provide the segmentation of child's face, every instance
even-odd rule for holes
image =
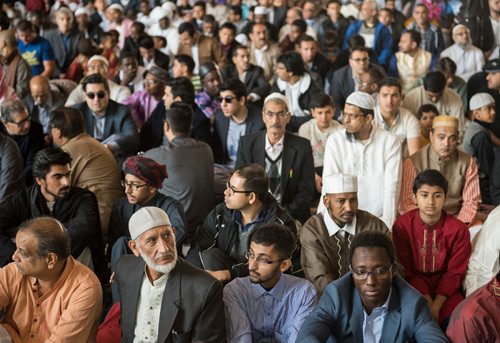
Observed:
[[[317,125],[321,129],[327,129],[330,125],[333,119],[334,113],[334,108],[331,106],[324,106],[326,107],[313,108],[312,111],[312,115],[314,119],[315,117]]]
[[[443,189],[437,185],[433,186],[424,184],[417,190],[416,194],[412,194],[413,200],[419,209],[420,214],[421,218],[426,217],[430,219],[435,219],[440,217],[444,204],[446,196]]]
[[[437,115],[433,112],[423,112],[421,117],[420,120],[421,127],[424,132],[430,132],[432,128],[433,121],[436,116]]]

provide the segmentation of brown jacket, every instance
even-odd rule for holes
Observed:
[[[212,61],[216,62],[221,69],[226,63],[226,58],[223,50],[220,45],[215,38],[206,36],[200,35],[198,42],[198,55],[199,65]],[[184,54],[188,55],[192,57],[192,53],[191,46],[184,44],[181,42],[178,49],[178,54]]]
[[[315,285],[319,292],[322,292],[325,287],[332,281],[336,280],[349,271],[350,260],[349,262],[350,246],[354,236],[350,235],[345,235],[343,239],[337,232],[334,236],[330,236],[325,224],[322,212],[311,217],[304,225],[300,231],[299,235],[301,246],[301,262],[306,278]],[[390,232],[384,222],[377,217],[363,210],[358,210],[356,214],[356,234],[368,230],[375,230],[383,233],[389,235]]]

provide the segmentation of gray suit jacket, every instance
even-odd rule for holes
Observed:
[[[225,327],[222,284],[206,272],[199,269],[179,258],[175,267],[169,274],[162,301],[158,331],[158,342],[210,342],[219,343],[225,341]],[[145,272],[145,265],[143,259],[132,255],[125,255],[117,262],[116,275],[121,301],[121,323],[122,335],[121,342],[133,342],[135,328],[137,324],[137,308],[139,301],[142,282]]]
[[[49,42],[53,48],[56,59],[56,65],[57,67],[55,75],[59,75],[61,73],[65,73],[67,69],[74,59],[78,54],[78,46],[81,36],[79,32],[75,31],[71,31],[67,36],[68,42],[68,47],[65,46],[64,41],[60,32],[57,28],[56,30],[51,30],[45,33],[44,36]]]
[[[297,343],[334,342],[363,342],[363,324],[364,318],[363,307],[359,293],[352,278],[353,273],[349,272],[339,279],[329,284],[325,289],[317,306],[305,320],[297,338]],[[426,301],[420,294],[405,281],[398,276],[393,276],[392,290],[384,323],[382,329],[380,342],[448,342],[444,334],[432,317]]]
[[[104,131],[104,138],[103,142],[117,146],[119,150],[114,150],[113,152],[117,157],[121,158],[129,156],[135,153],[139,141],[137,127],[131,116],[130,109],[126,106],[117,103],[111,100],[110,99],[106,112],[106,117]],[[94,127],[95,119],[90,108],[88,106],[86,102],[84,102],[73,106],[72,107],[81,111],[84,117],[86,131],[90,136],[94,137]]]

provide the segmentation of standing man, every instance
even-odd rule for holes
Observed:
[[[12,256],[14,262],[0,269],[0,308],[2,308],[2,320],[0,324],[0,339],[4,342],[52,341],[65,342],[95,342],[98,323],[102,308],[102,293],[101,284],[93,272],[70,255],[70,234],[60,222],[50,217],[39,217],[23,223],[19,228],[16,238],[17,249]]]
[[[175,230],[171,225],[168,215],[161,209],[154,207],[143,207],[130,218],[129,224],[131,239],[129,246],[135,256],[125,254],[118,262],[116,273],[121,302],[121,319],[122,341],[127,342],[138,340],[149,342],[169,342],[178,340],[210,342],[217,343],[225,340],[225,325],[221,283],[207,273],[198,269],[178,257],[175,242]]]
[[[444,40],[443,35],[440,29],[435,26],[430,22],[429,15],[429,11],[426,5],[422,3],[415,5],[412,15],[413,21],[411,24],[406,27],[409,30],[415,30],[419,32],[422,36],[422,45],[423,49],[431,53],[434,59],[437,59],[443,50],[444,48]]]
[[[435,169],[441,172],[447,180],[451,181],[444,206],[445,211],[455,216],[464,223],[469,224],[474,222],[480,202],[480,190],[478,172],[478,168],[472,156],[458,149],[458,120],[454,117],[441,115],[434,119],[430,137],[430,143],[404,161],[401,194],[399,201],[399,211],[401,215],[416,208],[412,195],[412,185],[417,174],[426,169]]]
[[[373,230],[389,235],[389,230],[383,221],[369,213],[358,208],[357,185],[357,179],[355,175],[335,174],[325,178],[323,184],[324,195],[322,199],[325,206],[325,211],[314,215],[305,223],[300,232],[301,252],[301,262],[306,278],[313,283],[318,291],[322,292],[329,283],[338,279],[349,271],[349,262],[348,257],[351,252],[352,239],[359,233],[368,230]]]
[[[224,287],[224,298],[225,312],[228,319],[227,328],[229,341],[261,341],[267,339],[278,342],[294,342],[304,320],[314,307],[316,302],[316,291],[311,283],[303,279],[285,273],[292,265],[291,257],[297,245],[296,238],[288,229],[278,224],[265,224],[254,231],[250,236],[246,254],[248,261],[249,276],[235,279]],[[269,316],[261,316],[263,310]]]
[[[354,92],[347,98],[343,113],[345,129],[336,131],[328,138],[325,150],[325,156],[323,172],[323,178],[339,173],[357,176],[358,186],[359,207],[383,220],[387,226],[391,228],[396,218],[401,176],[401,145],[395,136],[388,132],[373,125],[375,103],[371,95],[361,92]],[[325,209],[321,203],[318,211]]]
[[[317,343],[329,341],[356,342],[405,342],[409,341],[424,342],[447,342],[445,335],[433,320],[425,299],[413,288],[398,276],[393,274],[396,257],[393,244],[388,236],[382,233],[370,230],[361,233],[355,237],[351,244],[351,251],[349,256],[351,271],[338,280],[331,283],[327,286],[316,307],[304,322],[297,338],[297,343]]]
[[[310,216],[309,206],[314,193],[314,165],[311,146],[308,140],[286,132],[286,126],[290,121],[291,116],[287,97],[279,93],[273,93],[265,99],[262,115],[267,131],[241,137],[238,149],[236,167],[251,163],[256,163],[264,167],[270,179],[269,190],[282,206],[289,210],[293,217],[304,223]]]

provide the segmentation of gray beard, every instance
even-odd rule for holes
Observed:
[[[148,267],[156,271],[157,272],[164,274],[169,274],[174,268],[177,262],[177,250],[175,247],[174,252],[174,260],[171,262],[165,265],[158,265],[145,254],[144,255],[140,248],[139,247],[139,251],[141,256],[145,262]]]

